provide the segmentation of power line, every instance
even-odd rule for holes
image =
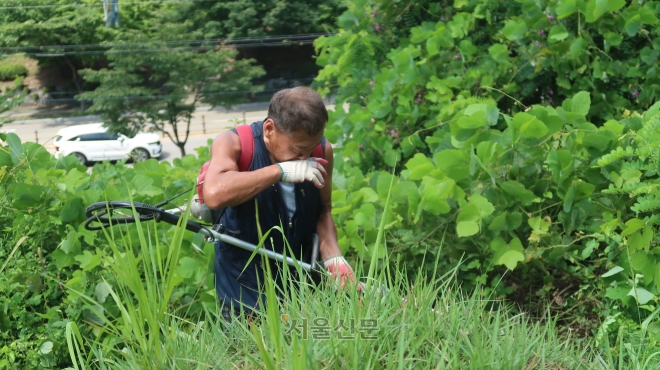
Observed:
[[[127,54],[140,52],[140,53],[163,52],[188,51],[201,50],[209,50],[214,48],[214,46],[203,46],[201,47],[166,48],[154,49],[146,49],[110,50],[83,51],[65,52],[37,53],[23,53],[1,54],[0,57],[10,57],[14,55],[37,57],[55,57],[68,56],[89,55],[112,54]],[[314,40],[302,40],[288,43],[282,42],[243,44],[231,45],[236,48],[264,47],[287,46],[294,46],[312,44]]]
[[[75,101],[114,100],[149,100],[190,96],[192,94],[169,94],[165,95],[155,95],[133,96],[123,96],[95,98],[68,98],[48,99],[48,101],[56,102]],[[263,90],[254,90],[232,91],[221,91],[200,93],[200,95],[225,95],[240,94],[259,93],[276,92],[282,89],[265,89]],[[313,80],[313,78],[308,78],[304,79],[300,79],[299,81],[306,81]]]
[[[19,9],[45,9],[49,8],[72,7],[81,7],[100,6],[104,5],[102,3],[94,4],[78,4],[74,3],[72,4],[48,5],[37,5],[29,6],[31,5],[21,6],[10,6],[0,7],[0,10]],[[149,1],[129,2],[122,2],[121,5],[143,4],[156,3],[192,3],[196,2],[219,1],[217,0],[153,0]]]
[[[264,90],[256,90],[234,91],[211,91],[202,93],[205,95],[225,94],[246,93],[255,92],[259,92],[280,91],[276,89],[266,89]],[[61,94],[77,95],[85,93],[93,92],[96,90],[91,90],[82,92],[72,91],[56,91],[44,93],[51,95],[63,95]],[[307,78],[291,79],[287,80],[294,80],[302,82],[309,82],[313,81],[315,77],[305,77]],[[51,100],[64,100],[70,98],[48,98]],[[178,95],[158,95],[161,96],[180,96]],[[149,97],[154,97],[152,96],[146,96]]]
[[[311,33],[309,34],[297,34],[287,35],[265,36],[238,38],[190,40],[158,41],[148,41],[133,43],[115,43],[93,44],[50,45],[48,46],[42,45],[15,47],[0,47],[0,51],[17,51],[61,49],[63,50],[76,49],[99,48],[125,47],[151,45],[179,45],[192,44],[215,43],[233,44],[268,41],[278,41],[293,40],[313,38],[317,38],[321,36],[330,36],[334,33]]]

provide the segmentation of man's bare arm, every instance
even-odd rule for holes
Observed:
[[[245,172],[239,172],[238,163],[241,153],[240,138],[231,130],[217,136],[212,145],[210,165],[207,170],[203,186],[203,193],[205,204],[211,209],[216,209],[222,207],[231,207],[244,203],[274,184],[280,181],[282,174],[281,168],[276,165],[268,166],[255,171]]]
[[[319,250],[322,260],[324,261],[332,257],[342,255],[338,244],[337,229],[331,214],[332,204],[332,183],[333,159],[333,151],[330,143],[326,141],[325,150],[325,157],[328,162],[326,166],[327,175],[324,187],[320,190],[323,201],[325,205],[324,209],[321,214],[317,224],[317,232],[320,241]]]

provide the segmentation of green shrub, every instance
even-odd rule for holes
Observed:
[[[0,64],[0,81],[11,81],[19,77],[23,76],[27,76],[28,72],[27,68],[21,64],[8,63],[4,64]]]
[[[208,148],[202,148],[198,158],[192,155],[173,160],[174,164],[152,160],[126,167],[123,162],[113,165],[107,162],[97,164],[91,174],[72,157],[57,160],[41,145],[31,142],[22,143],[16,134],[0,134],[0,275],[0,368],[66,368],[71,362],[64,336],[66,323],[99,322],[99,310],[108,317],[119,313],[115,302],[108,298],[100,307],[90,307],[80,294],[99,297],[106,283],[117,287],[110,266],[116,263],[105,257],[112,250],[102,232],[90,232],[83,227],[86,206],[98,201],[127,199],[155,204],[191,188],[202,163],[209,159]],[[183,255],[172,262],[180,283],[171,292],[171,299],[168,303],[174,312],[183,307],[182,314],[197,315],[205,304],[214,309],[216,302],[212,279],[206,276],[212,271],[208,261],[213,255],[212,244],[204,243],[201,235],[186,232],[182,249]],[[158,224],[155,233],[166,241],[176,231],[167,224]],[[85,335],[93,335],[91,327],[80,325]]]
[[[341,31],[337,35],[317,39],[318,61],[323,68],[314,84],[323,92],[338,84],[337,98],[327,131],[328,139],[337,145],[338,173],[333,199],[342,250],[369,257],[377,239],[373,220],[387,213],[387,249],[376,251],[382,256],[391,252],[411,271],[428,268],[425,261],[440,254],[446,268],[464,260],[459,276],[465,287],[481,283],[501,294],[540,308],[546,303],[569,310],[590,331],[600,324],[594,317],[627,317],[639,326],[648,313],[639,308],[651,309],[660,292],[660,274],[650,275],[660,267],[655,256],[660,240],[653,231],[658,219],[651,217],[658,207],[657,142],[658,128],[652,125],[657,115],[658,70],[658,2],[532,1],[457,0],[446,4],[430,1],[357,1],[339,19]],[[382,206],[393,168],[395,175],[391,210]],[[598,166],[613,149],[624,161]],[[623,273],[601,276],[617,265]],[[637,230],[624,223],[632,219]],[[625,243],[636,245],[629,252]]]

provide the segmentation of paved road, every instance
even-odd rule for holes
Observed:
[[[213,139],[219,134],[236,125],[245,122],[250,123],[265,118],[267,114],[267,104],[259,103],[257,104],[247,104],[239,106],[235,109],[228,111],[221,108],[212,110],[207,107],[201,107],[195,112],[191,121],[191,129],[189,138],[185,148],[187,154],[196,154],[195,148],[206,145],[208,140]],[[81,117],[71,117],[27,120],[15,117],[15,121],[5,125],[0,130],[14,132],[20,137],[22,142],[31,141],[40,143],[53,154],[54,150],[52,142],[60,129],[72,125],[96,122],[102,122],[98,116],[83,116]],[[179,148],[165,136],[161,140],[163,147],[163,151],[160,159],[170,161],[174,158],[181,158]],[[328,105],[328,109],[334,109],[333,105]]]

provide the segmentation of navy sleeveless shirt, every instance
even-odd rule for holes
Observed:
[[[259,224],[264,235],[273,227],[281,226],[295,258],[299,260],[303,254],[302,246],[316,230],[320,214],[324,206],[319,190],[310,182],[295,184],[295,197],[296,205],[295,212],[291,218],[284,200],[280,183],[276,183],[253,198],[235,207],[227,207],[220,220],[228,234],[256,246],[259,242],[255,202],[258,203]],[[247,264],[251,252],[224,242],[218,241],[215,245],[215,264],[214,268],[216,290],[220,301],[238,308],[241,303],[248,306],[243,308],[248,311],[258,310],[257,303],[261,294],[262,306],[266,302],[263,287],[265,269],[262,265],[262,257],[257,255]],[[270,158],[263,139],[263,120],[251,124],[254,141],[254,152],[249,172],[273,165]],[[284,240],[281,232],[273,229],[262,247],[282,253],[284,249]],[[269,260],[272,275],[276,283],[281,286],[280,263]],[[292,256],[287,248],[286,256]],[[236,235],[230,231],[237,231]]]

